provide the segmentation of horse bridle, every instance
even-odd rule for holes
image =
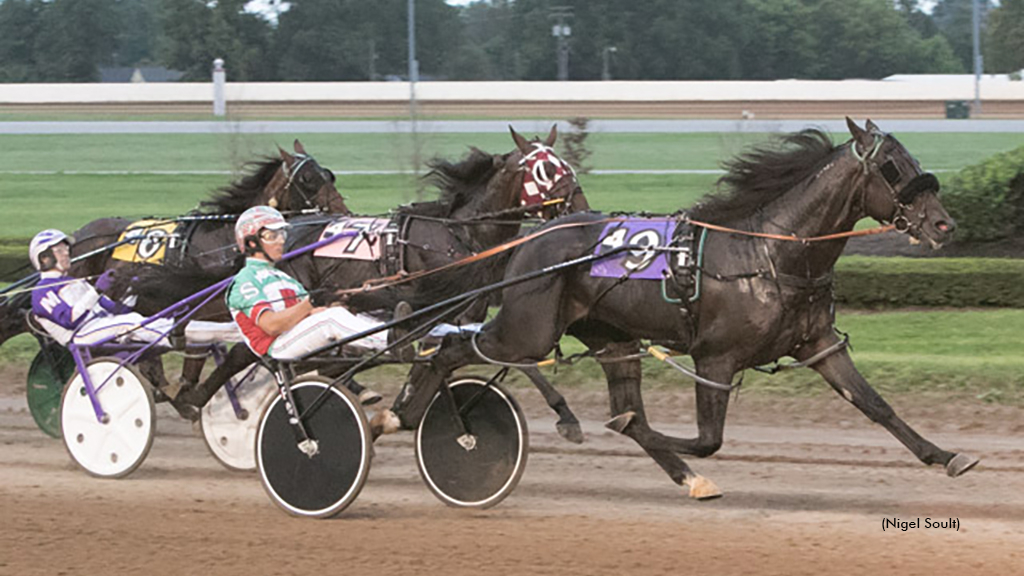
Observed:
[[[314,201],[319,188],[309,195],[295,180],[303,166],[308,162],[313,161],[313,157],[303,154],[296,154],[295,158],[300,159],[293,168],[289,169],[286,162],[282,163],[287,175],[286,185],[284,189],[291,192],[296,192],[303,201],[306,208],[321,209]],[[323,177],[325,182],[334,180],[333,173],[321,167],[317,166],[319,174]]]
[[[856,139],[851,144],[851,151],[854,157],[863,167],[865,177],[872,172],[877,173],[885,183],[889,190],[894,206],[893,213],[885,223],[892,223],[897,231],[901,233],[910,233],[916,227],[907,216],[913,202],[919,195],[929,190],[938,192],[940,185],[935,175],[929,172],[922,172],[914,176],[904,186],[897,190],[896,185],[903,179],[903,175],[896,162],[891,156],[886,158],[885,162],[880,163],[875,160],[887,135],[877,131],[871,131],[875,141],[871,148],[862,154],[858,152]]]

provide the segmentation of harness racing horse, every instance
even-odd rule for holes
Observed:
[[[106,218],[93,221],[76,231],[72,257],[87,255],[72,266],[71,275],[77,277],[95,276],[107,269],[120,269],[118,287],[112,294],[118,297],[130,284],[133,276],[153,264],[166,271],[165,281],[173,283],[178,275],[194,272],[194,268],[225,275],[233,272],[238,254],[233,233],[235,217],[249,207],[269,204],[287,212],[311,210],[342,214],[350,213],[335,185],[335,175],[317,163],[296,139],[293,155],[279,148],[279,156],[248,163],[250,171],[238,180],[218,190],[212,198],[200,204],[200,210],[183,217],[135,222],[121,218]],[[0,296],[0,346],[8,339],[29,330],[25,313],[32,305],[28,292],[9,298]],[[139,367],[156,387],[162,389],[167,386],[159,357],[140,362]],[[144,314],[154,314],[164,306],[153,305],[142,294],[136,309]],[[187,379],[197,379],[203,360],[186,361]]]
[[[979,460],[937,448],[904,423],[858,372],[834,327],[833,268],[846,243],[846,238],[811,242],[786,241],[780,236],[807,238],[851,231],[861,218],[871,217],[938,248],[950,239],[956,225],[938,200],[938,180],[924,171],[898,140],[868,121],[865,130],[846,119],[853,139],[837,147],[820,131],[806,130],[753,150],[727,163],[728,171],[719,184],[732,193],[710,197],[688,214],[691,221],[729,227],[734,232],[709,232],[699,260],[698,298],[673,300],[662,293],[659,282],[592,277],[590,266],[578,266],[505,288],[501,311],[473,338],[448,336],[431,364],[416,365],[409,392],[393,406],[404,424],[417,423],[436,389],[454,369],[479,361],[478,355],[506,362],[536,361],[545,357],[568,332],[598,354],[608,381],[612,418],[606,426],[635,440],[677,484],[688,487],[690,497],[705,499],[722,495],[715,484],[693,471],[678,455],[711,456],[721,447],[731,384],[737,372],[791,356],[815,369],[841,396],[886,429],[926,464],[941,464],[954,478],[972,468]],[[697,437],[670,437],[649,428],[641,396],[640,339],[649,339],[691,356],[696,366]],[[564,217],[544,226],[558,229],[518,248],[507,267],[507,279],[593,253],[610,219],[594,213]]]
[[[109,268],[117,268],[156,260],[145,255],[159,255],[159,262],[173,273],[185,266],[192,270],[196,265],[204,270],[217,271],[234,267],[238,255],[234,239],[234,216],[255,205],[272,205],[286,212],[314,210],[344,215],[350,213],[335,185],[335,176],[308,155],[297,139],[294,143],[295,155],[279,149],[279,157],[272,157],[248,163],[249,172],[238,180],[217,190],[211,199],[201,202],[200,210],[186,216],[157,221],[149,220],[139,228],[141,234],[119,246],[119,239],[134,222],[123,218],[104,218],[90,222],[74,233],[76,241],[72,249],[72,258],[93,254],[73,264],[70,274],[76,277],[94,276]],[[25,331],[23,312],[31,304],[28,294],[0,299],[0,346],[8,339]],[[146,229],[159,231],[151,237],[146,237]],[[168,234],[162,225],[178,229]]]
[[[511,153],[491,155],[474,148],[465,159],[457,163],[434,159],[425,180],[441,190],[439,200],[400,207],[390,222],[365,218],[339,220],[341,227],[361,226],[369,234],[338,243],[338,251],[327,257],[318,250],[281,263],[280,267],[309,288],[321,305],[332,301],[335,291],[356,288],[371,280],[433,270],[515,238],[526,215],[536,213],[546,220],[567,213],[590,209],[574,172],[551,148],[558,136],[554,125],[545,140],[528,141],[510,128],[516,147]],[[466,267],[432,275],[385,290],[356,294],[347,303],[354,311],[390,308],[403,299],[417,308],[500,279],[511,251]],[[257,359],[245,345],[234,346],[225,360],[203,384],[195,403],[204,404],[229,377]],[[523,371],[534,381],[550,405],[560,416],[558,429],[565,437],[582,442],[579,424],[563,398],[535,368]],[[160,304],[170,303],[213,282],[202,274],[171,287],[164,277],[146,278],[141,291],[157,296]],[[288,238],[287,251],[310,245],[335,228],[321,218],[308,227],[300,217]],[[486,311],[487,301],[483,299],[463,321],[481,321]],[[363,248],[369,253],[372,244],[374,258],[362,259],[337,256]],[[392,259],[385,253],[388,229],[394,230]],[[218,319],[227,319],[226,310],[218,310]]]

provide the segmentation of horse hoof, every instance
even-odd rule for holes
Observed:
[[[388,409],[383,409],[375,414],[369,423],[372,436],[375,439],[382,435],[396,433],[400,428],[401,422],[395,413]]]
[[[683,485],[689,488],[688,497],[700,500],[708,500],[718,498],[724,495],[718,486],[711,481],[704,477],[696,474],[694,477],[686,479]]]
[[[618,433],[622,434],[626,428],[632,421],[637,414],[633,411],[628,411],[615,417],[605,423],[605,427]]]
[[[560,436],[561,436],[566,440],[575,444],[582,444],[584,441],[584,436],[581,428],[578,423],[569,423],[565,424],[561,423],[557,423],[556,428]]]
[[[958,453],[947,463],[946,468],[947,475],[950,477],[957,477],[970,470],[980,462],[979,459],[964,453]]]

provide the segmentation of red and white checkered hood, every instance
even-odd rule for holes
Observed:
[[[558,157],[553,149],[541,143],[530,143],[535,149],[523,158],[519,163],[525,166],[525,172],[521,197],[521,205],[525,206],[538,205],[549,199],[549,194],[563,177],[570,176],[575,178],[575,173],[571,166]]]

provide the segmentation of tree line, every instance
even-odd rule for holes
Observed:
[[[442,0],[416,0],[416,45],[421,78],[460,80],[553,80],[557,73],[555,24],[568,33],[570,80],[597,80],[606,74],[618,80],[726,80],[879,78],[898,73],[963,73],[972,71],[972,0],[939,0],[927,14],[918,0],[611,0],[481,0],[464,7],[451,7]],[[343,81],[405,79],[407,70],[407,0],[291,0],[281,13],[247,13],[248,0],[0,0],[0,82],[97,82],[100,66],[162,66],[184,72],[183,80],[208,80],[213,58],[225,58],[230,81]],[[1024,0],[982,0],[984,27],[982,43],[986,73],[1014,72],[1024,68]]]

